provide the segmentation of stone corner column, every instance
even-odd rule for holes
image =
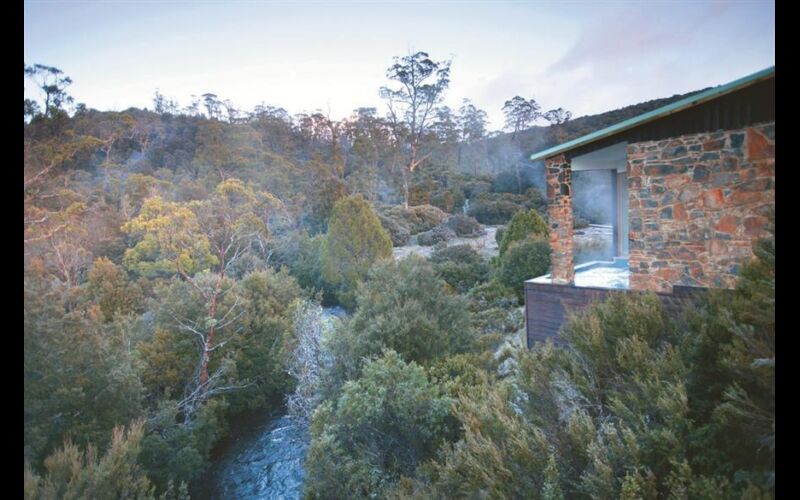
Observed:
[[[573,239],[573,220],[571,170],[571,162],[563,155],[547,158],[545,164],[549,222],[550,229],[549,240],[552,251],[551,258],[551,275],[552,283],[559,284],[574,284]]]

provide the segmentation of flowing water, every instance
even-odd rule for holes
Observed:
[[[192,493],[192,498],[209,499],[298,499],[302,493],[305,457],[309,444],[309,437],[306,424],[279,411],[279,414],[254,414],[237,423],[238,427],[220,452],[203,481]]]
[[[284,407],[277,411],[262,411],[238,418],[231,422],[231,433],[214,452],[216,456],[210,468],[203,478],[193,484],[191,495],[193,499],[209,500],[218,499],[299,499],[302,494],[305,458],[310,442],[307,424],[300,419],[287,415]],[[337,308],[324,308],[325,321],[334,316],[344,316],[344,310]]]

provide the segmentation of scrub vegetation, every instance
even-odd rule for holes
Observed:
[[[545,344],[523,349],[522,281],[548,272],[550,252],[545,200],[538,188],[541,166],[525,159],[531,151],[605,125],[609,114],[572,120],[561,107],[544,112],[535,100],[516,96],[505,102],[506,133],[486,131],[486,114],[466,99],[458,110],[440,104],[450,82],[450,64],[420,52],[395,59],[387,70],[386,111],[361,107],[341,121],[319,112],[296,115],[266,104],[247,111],[209,92],[183,106],[156,91],[151,109],[98,111],[71,100],[68,77],[55,67],[25,64],[26,85],[37,85],[45,99],[24,101],[24,498],[188,498],[191,484],[206,472],[235,415],[284,406],[310,424],[311,443],[306,462],[306,498],[758,498],[774,496],[774,243],[760,242],[734,293],[716,294],[679,317],[667,317],[653,296],[623,296],[595,306],[570,320],[563,331],[569,347]],[[509,224],[498,236],[501,256],[490,260],[467,245],[446,247],[447,239],[484,234],[482,224]],[[430,258],[392,259],[392,247],[412,242],[434,245]],[[320,305],[344,307],[346,318],[322,329]],[[613,114],[615,121],[665,103],[659,101]]]

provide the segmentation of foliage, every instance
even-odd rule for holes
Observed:
[[[575,216],[573,220],[573,228],[576,229],[583,229],[589,227],[590,222],[586,219],[580,216]]]
[[[299,285],[306,290],[326,290],[326,286],[322,278],[320,259],[323,245],[325,240],[325,235],[318,235],[311,237],[304,231],[292,231],[273,244],[272,261],[276,266],[287,267],[291,275],[295,277]]]
[[[714,294],[698,308],[690,308],[685,316],[670,320],[655,294],[614,294],[571,317],[561,333],[569,346],[556,347],[550,342],[537,344],[532,350],[518,351],[514,377],[461,396],[455,412],[465,431],[462,438],[439,449],[436,459],[417,468],[413,477],[395,484],[388,497],[416,498],[485,496],[503,498],[769,498],[774,496],[774,244],[768,240],[755,246],[756,260],[743,268],[736,291]]]
[[[406,360],[424,364],[440,357],[470,350],[475,340],[465,299],[453,293],[447,284],[439,278],[431,264],[415,255],[396,263],[392,262],[378,264],[371,269],[368,278],[360,289],[357,297],[358,307],[350,320],[331,337],[330,348],[334,356],[334,366],[328,382],[334,386],[358,376],[364,358],[380,353],[382,349],[389,348],[399,353]]]
[[[479,309],[500,308],[504,309],[519,306],[519,299],[514,289],[508,287],[495,278],[485,283],[481,284],[471,289],[468,295],[473,305],[473,309]]]
[[[435,251],[429,259],[434,265],[435,270],[446,282],[460,293],[465,293],[477,284],[484,282],[489,278],[490,268],[487,261],[475,250],[470,245],[457,245]]]
[[[74,436],[76,445],[86,446],[90,442],[105,447],[114,426],[123,425],[140,415],[142,404],[142,386],[137,373],[135,361],[128,347],[130,341],[127,322],[121,321],[106,322],[100,308],[94,305],[69,311],[74,307],[66,295],[51,289],[49,284],[34,276],[27,276],[25,282],[24,329],[24,379],[25,455],[34,467],[68,435]]]
[[[775,476],[775,254],[774,238],[759,240],[754,246],[755,259],[742,267],[736,290],[732,292],[719,291],[712,293],[706,306],[688,315],[686,326],[695,334],[687,338],[687,364],[693,367],[696,374],[687,384],[691,418],[707,424],[699,427],[693,438],[697,455],[691,466],[704,472],[732,476],[738,486],[748,485],[757,490],[773,491]],[[743,436],[734,443],[729,440],[729,435]]]
[[[546,209],[546,202],[537,188],[531,187],[520,195],[505,193],[482,193],[470,205],[468,213],[483,224],[506,224],[518,211],[534,209],[541,213]]]
[[[448,215],[438,208],[430,205],[419,205],[406,208],[399,206],[394,206],[382,209],[381,212],[383,216],[407,227],[411,235],[430,230],[447,220]]]
[[[124,315],[132,313],[139,309],[143,298],[141,288],[135,283],[130,282],[126,272],[107,258],[101,257],[95,261],[87,276],[87,299],[98,305],[103,313],[106,322],[111,322],[116,315]]]
[[[160,401],[158,406],[154,409],[146,427],[146,435],[142,442],[139,460],[147,475],[161,491],[167,489],[170,482],[177,483],[184,482],[189,483],[203,473],[209,462],[212,447],[226,430],[224,418],[225,402],[219,399],[212,399],[199,409],[196,417],[191,421],[181,421],[176,411],[175,401],[165,399]]]
[[[505,286],[515,291],[520,298],[522,297],[524,281],[546,274],[550,265],[550,257],[551,249],[548,241],[542,237],[533,235],[510,245],[499,261],[499,267],[497,271],[497,277]]]
[[[339,404],[345,384],[355,387],[349,400],[394,401],[392,380],[376,376],[360,383],[364,361],[389,347],[427,370],[427,386],[398,361],[390,371],[432,397],[453,400],[462,421],[456,423],[452,406],[429,444],[412,458],[392,442],[364,434],[356,447],[343,432],[316,436],[318,449],[333,449],[318,485],[351,484],[334,492],[375,496],[415,492],[428,496],[543,496],[547,497],[774,496],[774,246],[756,246],[757,264],[742,267],[739,291],[712,298],[677,325],[646,320],[647,308],[588,316],[583,352],[559,348],[518,356],[517,370],[497,381],[498,345],[523,327],[517,284],[510,289],[498,278],[514,266],[498,261],[493,278],[486,282],[485,263],[468,250],[438,249],[431,263],[380,264],[359,291],[369,266],[391,254],[381,224],[398,246],[421,233],[446,226],[460,235],[476,233],[477,223],[460,215],[465,206],[481,223],[504,224],[517,212],[546,210],[544,197],[532,186],[542,169],[524,155],[685,97],[680,96],[563,122],[568,114],[555,109],[553,127],[533,127],[487,137],[483,111],[466,101],[457,111],[435,103],[449,83],[449,63],[437,63],[421,53],[398,60],[388,76],[397,86],[384,95],[393,108],[389,115],[364,107],[340,121],[319,112],[295,116],[265,103],[246,113],[227,100],[207,92],[186,107],[157,93],[154,112],[135,108],[107,113],[71,103],[68,77],[55,67],[25,64],[26,79],[34,82],[43,99],[25,99],[24,152],[24,449],[28,497],[112,497],[164,495],[186,497],[185,483],[203,474],[232,414],[274,403],[297,385],[300,394],[313,394],[305,413],[352,415],[355,410]],[[321,295],[324,305],[358,300],[363,311],[315,344],[298,333],[298,299]],[[353,205],[347,195],[361,195],[372,204],[412,200],[422,206],[379,208],[380,216],[334,221],[337,203]],[[401,85],[422,74],[401,73],[410,67],[436,68],[420,85],[439,85],[415,106],[426,117],[413,123]],[[357,422],[398,435],[408,434],[412,416],[376,412]],[[290,358],[313,344],[325,362],[303,363],[293,370],[315,375],[304,382],[285,373]],[[113,430],[140,419],[146,422],[139,445]],[[119,446],[102,458],[88,452],[90,442],[99,449]],[[365,256],[348,252],[350,242],[373,249]],[[344,262],[352,281],[330,279],[331,266],[344,277]],[[636,328],[639,323],[661,330],[652,338]],[[397,407],[429,409],[404,399]],[[375,457],[393,457],[379,467]]]
[[[453,188],[446,189],[442,189],[436,186],[430,197],[430,204],[446,212],[453,213],[457,213],[462,210],[466,199],[462,190]]]
[[[245,276],[241,283],[243,300],[241,324],[244,332],[230,344],[231,355],[236,367],[236,377],[241,381],[248,381],[249,385],[226,396],[231,412],[262,407],[277,402],[290,387],[291,382],[285,368],[285,361],[294,335],[293,326],[293,305],[296,300],[303,297],[304,293],[295,279],[284,269],[277,273],[269,268]]]
[[[433,228],[433,229],[417,234],[415,238],[418,245],[425,246],[433,246],[441,243],[445,243],[456,236],[456,233],[447,226],[441,225]]]
[[[527,99],[520,96],[517,96],[505,102],[502,109],[506,119],[505,124],[505,128],[512,131],[514,136],[521,130],[527,128],[541,116],[539,112],[540,106],[533,98]]]
[[[135,421],[126,432],[122,427],[114,428],[110,446],[104,455],[98,458],[96,448],[90,445],[83,453],[79,447],[67,439],[61,448],[57,450],[45,460],[46,476],[39,477],[26,462],[24,497],[30,499],[124,498],[155,499],[154,488],[137,463],[144,431],[143,424]],[[184,483],[178,498],[188,498]],[[167,494],[159,498],[171,498],[172,494]]]
[[[391,257],[392,253],[392,245],[391,240],[369,204],[360,195],[344,198],[335,205],[330,221],[327,235],[321,253],[320,262],[323,279],[336,287],[336,295],[343,306],[351,308],[355,305],[355,293],[358,282],[365,278],[368,270],[373,263]]]
[[[207,236],[201,234],[201,226],[193,209],[195,205],[186,205],[165,201],[157,197],[146,200],[138,217],[123,226],[123,230],[140,240],[135,246],[126,250],[124,260],[126,267],[146,277],[153,277],[178,273],[191,275],[210,266],[219,264],[219,260],[211,253],[210,244]]]
[[[483,224],[503,224],[509,221],[517,211],[523,210],[521,206],[507,200],[503,200],[493,201],[484,197],[470,204],[468,214]]]
[[[420,51],[401,58],[395,57],[393,65],[387,69],[386,78],[400,84],[394,87],[381,87],[380,92],[381,97],[387,100],[390,121],[396,143],[408,146],[403,148],[405,164],[402,169],[404,200],[404,207],[408,208],[410,198],[409,185],[411,176],[428,156],[422,154],[423,136],[430,128],[433,107],[442,101],[445,90],[449,87],[450,61],[433,61],[427,53]]]
[[[497,193],[506,193],[523,194],[528,189],[535,186],[528,175],[521,178],[521,186],[516,175],[513,172],[507,171],[498,174],[493,180],[491,190]]]
[[[450,217],[445,224],[448,227],[454,231],[457,236],[462,237],[472,237],[479,236],[484,233],[482,226],[478,221],[471,217],[461,214],[457,214]]]
[[[408,244],[411,236],[411,230],[408,224],[403,219],[379,212],[378,216],[383,228],[389,233],[393,246],[404,246]]]
[[[348,192],[346,185],[340,179],[332,178],[320,183],[310,195],[311,201],[305,220],[312,234],[317,233],[327,232],[328,222],[337,201],[347,196]]]
[[[414,362],[406,363],[399,354],[391,350],[384,350],[380,357],[367,362],[360,378],[346,383],[338,400],[324,403],[316,413],[312,429],[312,442],[306,463],[307,471],[305,493],[308,498],[358,498],[378,495],[400,476],[411,474],[420,463],[433,456],[436,449],[453,429],[446,423],[452,399],[441,394],[437,387],[429,381],[424,369]]]
[[[512,243],[524,240],[531,235],[535,235],[548,236],[549,232],[546,222],[536,210],[532,209],[526,212],[518,212],[514,215],[503,233],[502,238],[499,243],[499,254],[501,258]]]

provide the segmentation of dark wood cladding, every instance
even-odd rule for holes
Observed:
[[[625,141],[629,143],[663,140],[685,135],[736,129],[760,123],[773,122],[775,118],[775,78],[773,77],[747,87],[716,98],[709,101],[657,119],[633,128],[568,151],[564,153],[568,159],[588,153],[592,151]]]
[[[531,348],[535,342],[543,342],[549,339],[553,339],[554,343],[563,345],[565,341],[559,334],[560,327],[564,324],[569,313],[578,312],[593,302],[605,300],[612,293],[644,293],[638,291],[584,287],[577,287],[573,285],[567,285],[536,283],[525,283],[525,298],[527,347]],[[655,293],[661,300],[668,314],[677,314],[686,303],[695,300],[708,289],[699,287],[673,286],[673,293]]]

